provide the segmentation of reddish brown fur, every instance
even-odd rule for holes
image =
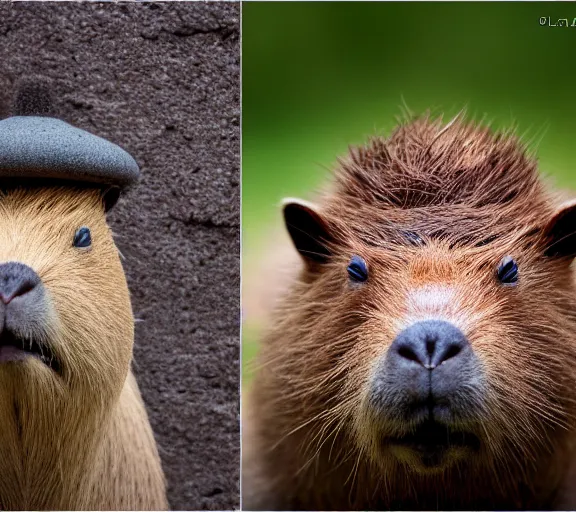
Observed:
[[[573,503],[563,489],[573,454],[575,432],[576,304],[570,258],[547,258],[542,254],[548,242],[544,229],[556,210],[556,197],[547,192],[538,175],[536,163],[511,134],[493,135],[489,130],[455,120],[447,125],[425,117],[402,125],[388,139],[374,138],[366,147],[353,149],[340,164],[332,192],[326,195],[318,209],[334,238],[329,263],[305,266],[277,310],[262,346],[244,420],[243,504],[246,509],[433,509],[550,508]],[[367,387],[376,360],[382,356],[410,314],[410,295],[419,288],[448,285],[455,293],[450,305],[439,308],[463,329],[482,363],[490,387],[483,426],[477,433],[483,441],[481,455],[473,460],[461,460],[440,473],[423,473],[407,454],[403,464],[378,447],[382,429],[405,431],[405,425],[380,425],[365,409]],[[493,276],[501,257],[512,253],[522,273],[518,287],[502,288]],[[349,287],[345,269],[352,254],[362,255],[370,270],[370,280],[362,287]],[[401,235],[402,230],[416,233],[427,243],[414,246]]]

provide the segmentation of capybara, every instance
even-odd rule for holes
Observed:
[[[575,508],[573,466],[576,437],[576,291],[570,266],[576,251],[576,202],[562,202],[539,174],[534,155],[511,131],[497,132],[457,116],[445,125],[441,119],[426,115],[403,121],[388,138],[377,137],[339,161],[331,186],[316,205],[296,200],[285,200],[283,211],[288,232],[301,257],[302,269],[278,304],[261,345],[243,416],[243,508],[247,510],[520,509]]]
[[[130,371],[134,331],[129,293],[118,253],[105,217],[102,193],[98,188],[64,186],[32,187],[5,189],[0,196],[0,436],[0,508],[22,510],[119,510],[166,509],[165,483],[154,439],[135,379]]]

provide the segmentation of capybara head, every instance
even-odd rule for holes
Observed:
[[[53,187],[10,188],[0,193],[0,374],[3,383],[11,382],[16,396],[33,394],[47,401],[53,392],[62,397],[82,398],[84,410],[118,397],[128,374],[133,342],[133,321],[127,285],[117,250],[105,218],[105,205],[101,191],[95,188]]]
[[[298,437],[304,460],[311,468],[323,452],[335,469],[348,460],[354,469],[347,474],[349,483],[366,463],[385,487],[404,474],[408,486],[453,471],[463,476],[470,467],[487,469],[503,487],[508,478],[519,478],[560,450],[574,424],[576,306],[571,261],[576,252],[576,208],[571,204],[560,204],[542,183],[533,157],[511,133],[498,134],[457,119],[447,125],[426,116],[399,126],[388,139],[376,138],[341,161],[331,190],[317,206],[292,199],[283,204],[287,229],[306,266],[299,279],[278,310],[272,331],[265,341],[261,360],[271,372],[255,384],[268,389],[274,381],[281,391],[269,406],[289,420],[281,442]]]

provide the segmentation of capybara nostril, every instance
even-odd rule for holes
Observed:
[[[28,266],[24,264],[16,262],[10,262],[0,265],[0,299],[4,304],[8,304],[16,297],[24,295],[36,288],[41,282],[40,278],[34,270]]]
[[[396,338],[390,348],[390,357],[399,359],[398,363],[415,362],[428,369],[432,370],[449,359],[459,356],[468,345],[468,341],[465,335],[456,327],[448,322],[439,320],[428,320],[415,323],[402,331]]]

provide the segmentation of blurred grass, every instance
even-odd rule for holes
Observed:
[[[538,154],[542,170],[553,176],[559,186],[576,187],[576,153],[575,134],[576,102],[573,97],[576,74],[573,55],[576,48],[576,27],[540,27],[539,17],[576,18],[576,4],[561,2],[378,3],[374,2],[250,2],[243,4],[242,70],[242,187],[243,295],[252,293],[251,279],[266,254],[269,230],[282,225],[277,204],[283,196],[307,196],[323,180],[338,155],[343,154],[349,144],[360,143],[373,134],[386,134],[393,128],[403,100],[416,113],[431,107],[451,117],[465,105],[470,116],[491,120],[496,128],[516,123],[520,132],[539,139]],[[243,333],[243,368],[256,354],[260,320],[246,312]]]

